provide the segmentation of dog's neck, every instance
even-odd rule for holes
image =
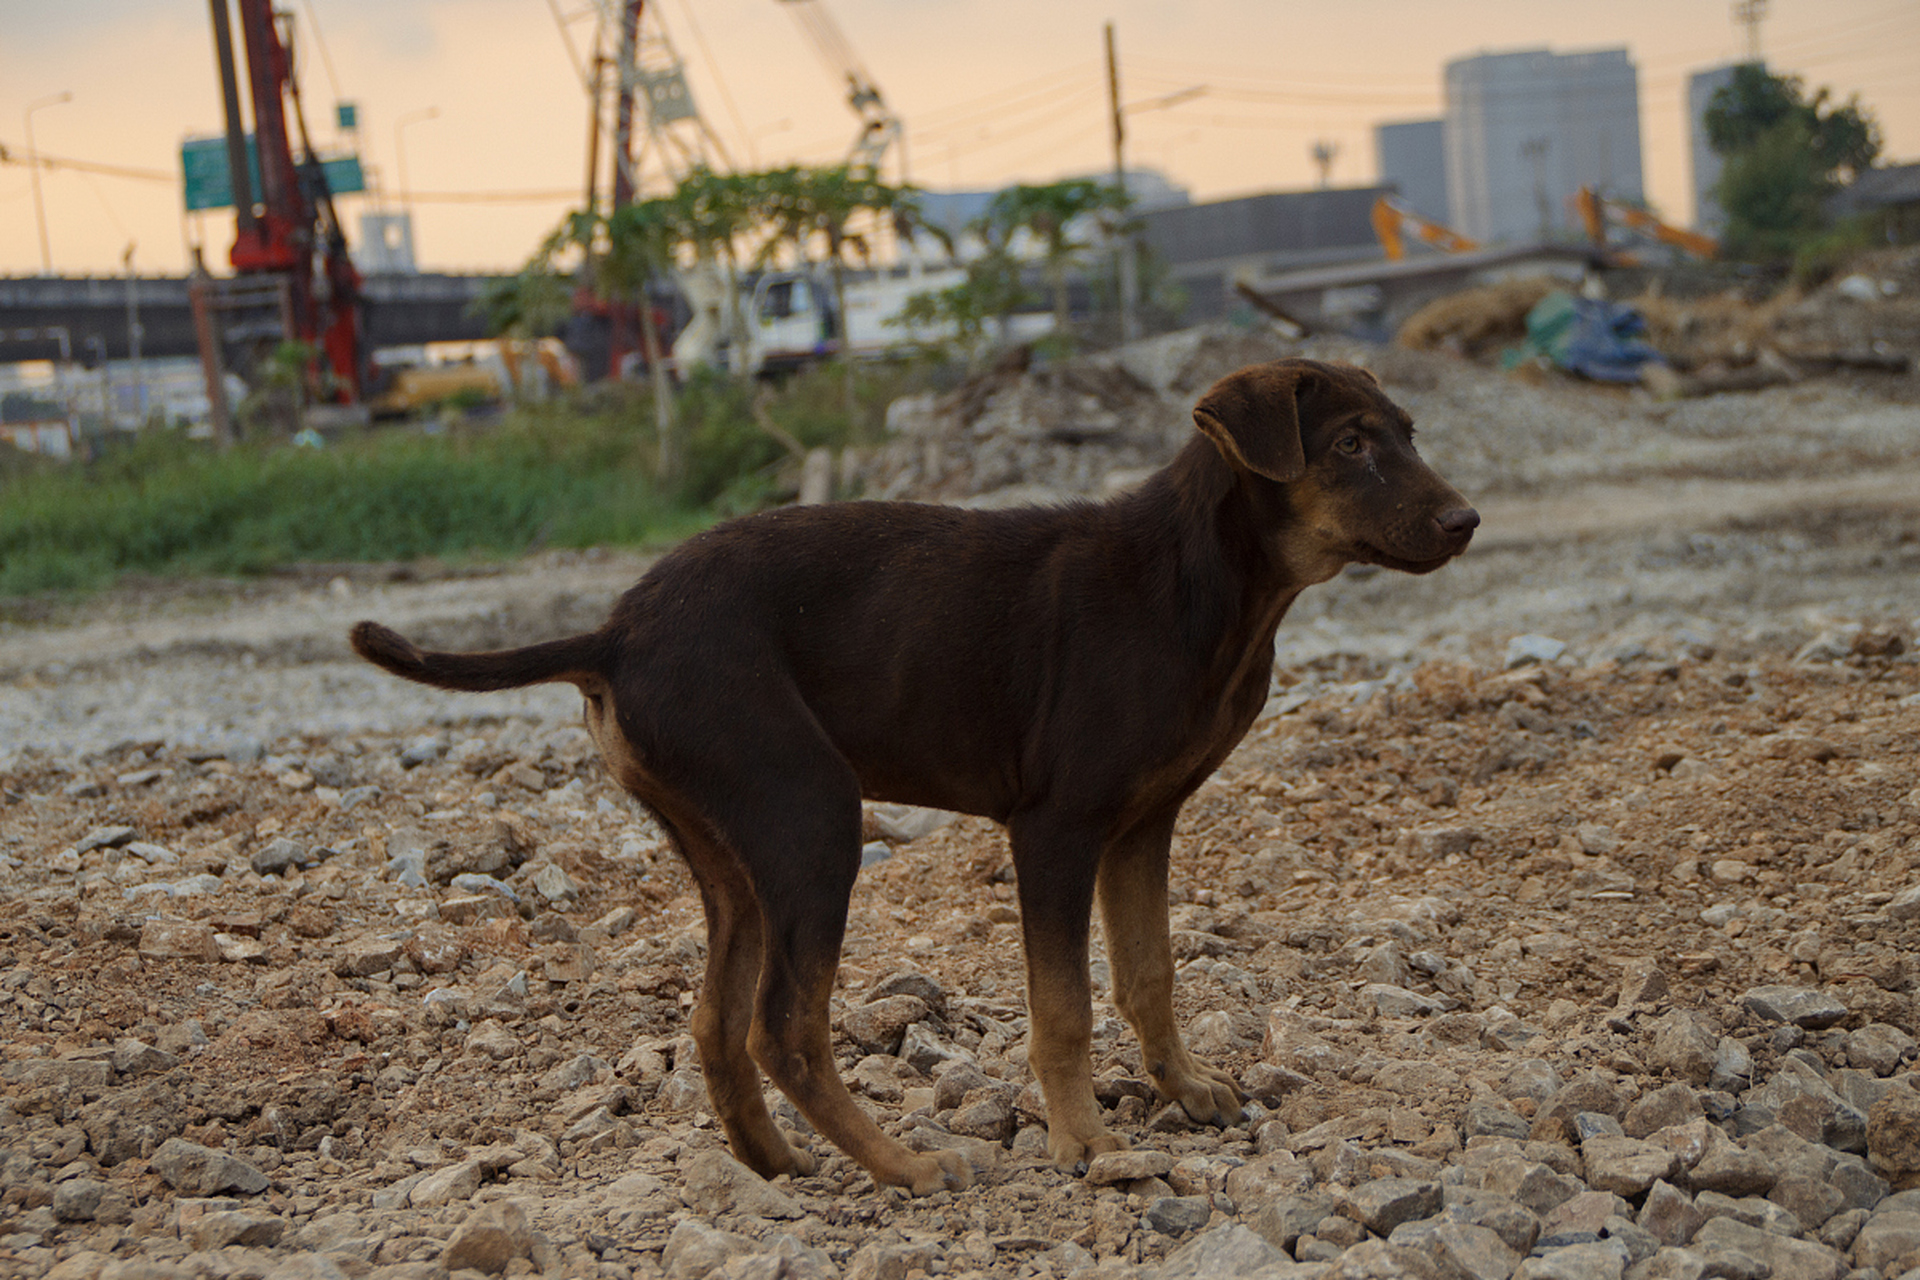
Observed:
[[[1131,500],[1151,509],[1152,517],[1140,525],[1173,545],[1174,591],[1190,642],[1224,653],[1268,643],[1291,603],[1306,586],[1321,579],[1301,573],[1287,547],[1276,541],[1273,531],[1285,526],[1288,513],[1285,487],[1235,469],[1205,437],[1196,434],[1180,454],[1133,495]]]

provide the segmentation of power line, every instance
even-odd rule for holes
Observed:
[[[65,169],[85,173],[138,180],[164,182],[179,186],[181,177],[172,172],[59,157],[43,152],[36,153],[16,152],[0,143],[0,163],[24,166],[37,165],[46,171]]]
[[[320,53],[321,61],[337,104],[342,100],[343,96],[330,53],[312,4],[312,0],[302,0],[308,24]]]

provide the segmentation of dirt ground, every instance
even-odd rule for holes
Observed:
[[[1167,1163],[1104,1186],[1051,1169],[1025,1055],[1023,981],[1005,840],[990,822],[876,812],[835,1005],[843,1071],[892,1133],[969,1151],[977,1187],[913,1201],[883,1190],[821,1140],[819,1174],[766,1187],[726,1166],[686,1031],[704,959],[698,896],[658,831],[607,782],[564,691],[462,697],[404,686],[350,660],[345,626],[373,616],[440,646],[512,643],[589,627],[643,566],[621,555],[558,555],[462,574],[340,568],[248,587],[132,589],[0,636],[0,1276],[423,1276],[458,1268],[591,1277],[1140,1274],[1202,1232],[1251,1219],[1265,1192],[1234,1172],[1296,1158],[1308,1184],[1348,1187],[1378,1175],[1441,1179],[1486,1139],[1485,1107],[1510,1110],[1524,1133],[1559,1081],[1602,1079],[1620,1108],[1688,1079],[1711,1116],[1798,1052],[1837,1070],[1870,1062],[1863,1027],[1920,1037],[1914,960],[1920,854],[1920,421],[1915,378],[1865,374],[1685,403],[1490,373],[1444,357],[1331,343],[1312,352],[1367,361],[1416,419],[1424,452],[1482,508],[1483,531],[1462,561],[1429,578],[1356,571],[1305,595],[1282,629],[1268,713],[1182,816],[1173,865],[1179,1009],[1195,1047],[1239,1076],[1254,1101],[1244,1127],[1200,1130],[1150,1096],[1132,1038],[1099,989],[1094,1070],[1114,1125]],[[1820,989],[1846,1006],[1827,1030],[1785,1037],[1746,998],[1769,984]],[[1693,1079],[1664,1034],[1683,1013],[1753,1058],[1744,1076]],[[479,1220],[508,1220],[495,1254],[474,1243]],[[1321,1260],[1359,1242],[1322,1227]],[[1905,1078],[1912,1040],[1874,1073]]]

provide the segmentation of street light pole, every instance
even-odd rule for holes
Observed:
[[[32,193],[35,206],[41,254],[44,274],[52,275],[49,241],[40,182],[40,158],[34,138],[32,126],[32,115],[38,109],[71,101],[72,95],[69,90],[29,102],[24,113],[25,137],[30,159],[29,163]]]
[[[404,144],[404,130],[406,126],[435,118],[440,114],[437,107],[428,107],[417,111],[405,114],[396,121],[394,127],[397,171],[399,180],[401,209],[411,218],[411,207]]]

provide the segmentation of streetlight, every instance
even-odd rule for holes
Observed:
[[[71,102],[73,96],[69,90],[29,102],[24,112],[25,136],[30,159],[31,184],[36,213],[41,254],[44,274],[52,275],[49,241],[39,178],[40,158],[33,136],[32,115],[39,108]]]
[[[411,213],[403,130],[408,125],[436,118],[440,114],[437,107],[430,106],[401,116],[396,121],[394,127],[397,166],[402,210],[410,217]]]

